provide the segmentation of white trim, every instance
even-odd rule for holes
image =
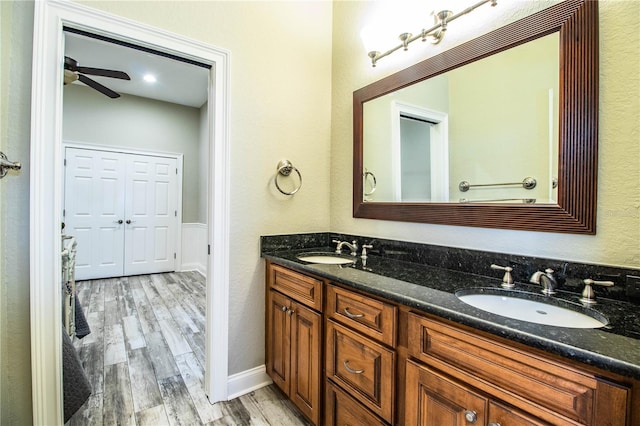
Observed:
[[[210,156],[209,185],[210,191],[208,217],[209,239],[214,255],[209,257],[207,280],[207,310],[205,390],[211,402],[227,399],[228,344],[229,220],[229,127],[230,53],[225,50],[68,1],[54,0],[35,1],[31,113],[30,212],[30,294],[33,421],[35,425],[62,424],[61,330],[60,323],[60,290],[51,280],[60,275],[61,268],[59,255],[62,189],[62,74],[64,53],[62,27],[66,25],[192,59],[211,65],[209,92],[209,126]]]
[[[174,158],[183,157],[184,153],[165,151],[154,151],[148,150],[115,145],[106,145],[80,141],[62,140],[63,148],[69,147],[72,148],[98,150],[112,152],[116,152],[139,155],[147,155]]]
[[[230,376],[228,378],[229,399],[233,399],[241,396],[268,385],[272,383],[271,378],[266,373],[266,369],[265,364]]]
[[[431,201],[442,202],[449,202],[449,160],[448,149],[449,145],[448,126],[448,114],[438,111],[394,100],[391,104],[391,110],[392,176],[394,187],[394,201],[401,201],[402,188],[401,183],[401,138],[400,123],[402,114],[424,119],[436,123],[431,128],[430,140],[431,178]]]
[[[198,223],[182,223],[182,237],[181,248],[182,252],[181,263],[177,265],[180,271],[196,271],[206,278],[208,256],[206,250],[207,239],[208,237],[206,224]]]
[[[115,152],[125,154],[140,155],[175,159],[177,167],[177,191],[176,224],[177,222],[174,248],[176,255],[174,262],[174,270],[181,270],[183,252],[182,235],[183,229],[182,225],[183,197],[183,164],[184,154],[140,149],[134,149],[125,147],[79,142],[75,142],[63,140],[62,147],[63,159],[66,159],[66,148],[87,149],[97,151]],[[64,189],[61,197],[64,201]],[[64,172],[62,180],[64,181]],[[64,202],[62,207],[64,209]]]

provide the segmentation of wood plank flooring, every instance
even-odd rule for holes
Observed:
[[[277,388],[272,385],[227,402],[210,404],[204,392],[204,348],[206,285],[204,278],[196,272],[180,272],[77,282],[77,294],[92,331],[85,339],[74,339],[74,343],[93,388],[91,397],[69,422],[69,426],[104,425],[309,425],[306,421]]]

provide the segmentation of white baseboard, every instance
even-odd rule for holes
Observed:
[[[179,267],[179,271],[196,271],[206,277],[207,251],[207,225],[199,223],[182,223],[182,258]]]
[[[203,277],[206,277],[206,270],[203,265],[194,262],[190,263],[187,263],[183,262],[180,268],[181,273],[182,272],[193,271],[200,273]]]
[[[228,377],[228,399],[230,400],[241,396],[268,385],[272,383],[272,381],[266,373],[266,367],[263,365],[249,370],[232,375]]]

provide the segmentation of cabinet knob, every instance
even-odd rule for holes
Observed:
[[[296,312],[293,310],[288,310],[288,312],[287,312],[289,316],[291,316]]]
[[[477,413],[474,411],[470,410],[466,410],[465,409],[464,414],[466,421],[473,424],[474,423],[477,421]]]
[[[348,317],[352,319],[355,319],[360,318],[364,316],[364,314],[355,314],[351,313],[348,309],[348,307],[345,307],[343,310],[344,314]]]
[[[287,307],[286,306],[282,306],[281,309],[284,313],[285,312],[287,311]]]
[[[501,426],[501,424],[496,422],[491,422],[486,426]]]

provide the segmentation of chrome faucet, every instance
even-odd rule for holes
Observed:
[[[350,243],[345,241],[333,240],[332,242],[337,244],[337,246],[335,252],[339,254],[341,254],[342,248],[343,246],[347,246],[350,250],[352,256],[356,256],[358,247],[357,242],[358,241],[354,240]]]
[[[538,284],[543,286],[542,292],[546,295],[551,295],[555,294],[555,289],[557,288],[558,284],[554,275],[554,269],[547,268],[544,272],[538,271],[533,274],[530,279],[530,283]]]

